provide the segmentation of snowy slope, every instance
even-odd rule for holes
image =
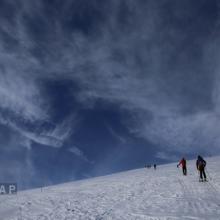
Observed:
[[[126,219],[167,220],[181,219],[182,220],[190,219],[197,220],[220,220],[220,157],[207,158],[207,167],[209,182],[198,183],[198,174],[195,168],[195,161],[188,162],[188,177],[182,176],[181,169],[177,169],[176,164],[170,164],[158,167],[156,171],[146,168],[124,172],[112,175],[64,184],[46,188],[26,191],[18,193],[17,196],[0,196],[0,220],[50,220],[75,220],[80,219],[85,220],[94,219],[98,220],[105,219]]]

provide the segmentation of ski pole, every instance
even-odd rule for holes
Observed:
[[[207,173],[209,179],[212,180],[212,178],[209,173],[206,167],[205,170]]]

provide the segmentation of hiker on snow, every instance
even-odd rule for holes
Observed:
[[[182,166],[183,175],[187,175],[186,161],[185,158],[182,158],[178,165],[177,164],[178,169],[181,164]]]
[[[200,181],[203,181],[203,177],[204,177],[204,181],[206,181],[206,172],[205,174],[206,161],[199,155],[197,159],[196,165],[197,169],[200,173]]]

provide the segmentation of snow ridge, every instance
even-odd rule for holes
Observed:
[[[198,173],[195,167],[195,161],[188,161],[188,176],[182,176],[181,169],[177,169],[176,164],[170,164],[158,166],[157,170],[143,168],[106,176],[49,187],[20,192],[15,196],[0,196],[0,215],[2,220],[101,220],[126,220],[178,220],[220,220],[220,157],[214,157],[212,158],[207,158],[207,168],[208,182],[199,182],[199,178]]]

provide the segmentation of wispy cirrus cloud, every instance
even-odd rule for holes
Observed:
[[[74,146],[70,148],[67,150],[71,153],[72,153],[86,162],[93,164],[95,162],[90,161],[87,157],[83,152],[83,151],[78,148],[79,147]]]
[[[69,16],[59,17],[53,3],[50,7],[51,13],[50,19],[46,14],[48,7],[42,0],[37,3],[20,1],[21,7],[16,11],[13,26],[4,20],[2,22],[2,31],[17,42],[17,46],[10,50],[1,36],[2,45],[1,52],[3,72],[0,99],[2,106],[24,118],[38,120],[50,120],[49,115],[50,104],[42,90],[40,84],[41,80],[60,80],[65,79],[74,81],[80,87],[80,92],[75,95],[78,101],[88,108],[92,108],[95,101],[100,99],[106,102],[115,103],[120,107],[131,113],[133,117],[126,124],[132,133],[145,138],[156,144],[167,146],[165,150],[174,149],[181,151],[187,147],[192,147],[199,150],[202,143],[210,143],[218,150],[218,143],[216,125],[219,99],[218,90],[219,83],[215,82],[219,74],[215,57],[219,56],[218,52],[212,54],[214,47],[209,46],[218,42],[218,33],[214,35],[219,26],[217,17],[206,16],[203,7],[199,8],[189,1],[183,3],[146,1],[147,2],[119,1],[109,1],[107,9],[102,5],[101,10],[99,4],[95,1],[88,6],[94,11],[91,21],[87,19],[78,21],[79,17],[76,10],[81,10],[82,14],[88,12],[85,4],[83,8],[74,1],[62,4],[61,13]],[[46,143],[44,131],[41,136],[34,132],[29,133],[22,130],[28,137]],[[56,130],[49,132],[51,137],[60,137]],[[201,13],[205,14],[199,19],[194,19]],[[206,34],[203,33],[204,21],[206,30]],[[184,25],[186,17],[190,22]],[[77,27],[77,21],[83,25]],[[65,125],[68,134],[70,128]],[[201,126],[204,130],[199,133]],[[215,144],[210,140],[215,139]],[[60,144],[54,142],[55,146]],[[213,57],[212,62],[209,56]]]
[[[30,79],[20,76],[15,74],[16,70],[13,69],[14,74],[13,75],[9,69],[6,74],[3,70],[0,76],[0,93],[1,107],[4,111],[4,109],[8,109],[16,115],[21,116],[28,120],[38,120],[45,119],[49,116],[47,116],[46,107],[47,109],[46,103],[40,98],[41,96],[40,92],[37,87],[33,80],[34,79]]]
[[[35,142],[39,144],[58,148],[63,146],[63,144],[68,137],[72,134],[74,126],[75,126],[75,122],[72,117],[65,120],[60,124],[54,125],[49,129],[41,128],[41,129],[36,125],[37,126],[32,125],[32,127],[34,127],[31,131],[24,127],[9,119],[1,118],[0,116],[0,123],[6,125],[14,131],[19,133],[24,139],[23,145],[29,149],[31,148],[31,141]]]
[[[31,52],[31,51],[39,42],[34,41],[29,35],[25,18],[34,14],[41,14],[42,7],[41,3],[37,4],[25,1],[13,2],[7,1],[9,2],[2,2],[3,6],[3,10],[13,10],[14,16],[11,20],[2,13],[0,33],[0,56],[1,60],[0,65],[0,118],[2,123],[9,126],[18,132],[26,138],[41,144],[57,147],[61,147],[64,141],[70,134],[73,127],[73,115],[65,118],[55,125],[53,120],[50,116],[50,103],[48,99],[48,95],[42,90],[42,83],[46,77],[47,79],[45,67],[41,62],[41,60],[36,58]],[[41,126],[44,123],[50,124],[49,129]],[[32,129],[27,128],[26,124],[32,127]]]

